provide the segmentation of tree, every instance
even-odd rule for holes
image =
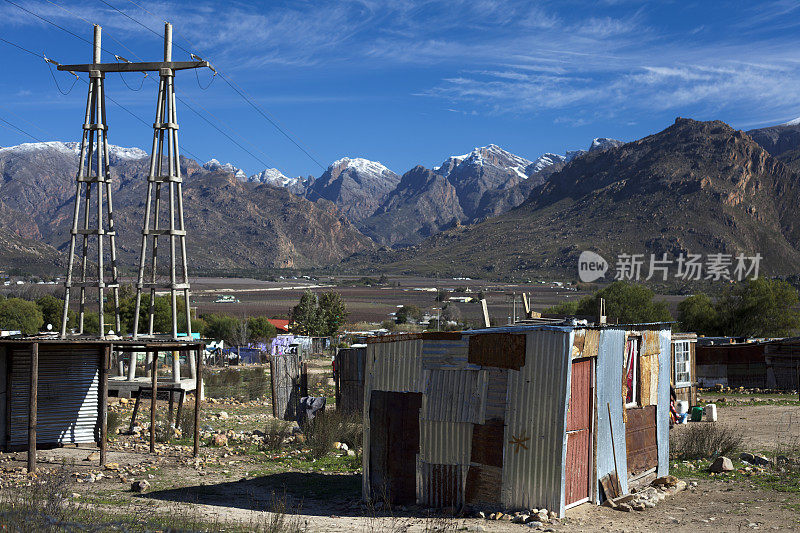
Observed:
[[[683,331],[688,331],[695,332],[702,335],[718,335],[722,333],[719,330],[719,319],[718,314],[713,302],[707,295],[701,293],[690,296],[677,305],[679,329]]]
[[[36,304],[42,313],[44,325],[51,324],[54,330],[60,329],[63,312],[64,301],[49,294],[41,297],[36,300]],[[68,325],[74,325],[76,313],[71,308],[68,312]]]
[[[628,283],[621,281],[616,281],[591,296],[583,297],[577,305],[576,315],[594,316],[598,314],[600,297],[606,300],[606,313],[608,317],[621,323],[633,323],[664,322],[673,321],[665,302],[653,302],[654,292],[641,285]]]
[[[42,312],[35,303],[18,298],[10,298],[0,301],[0,329],[11,330],[20,330],[23,334],[32,335],[39,332],[44,322]]]
[[[449,302],[443,306],[442,310],[441,319],[447,322],[454,322],[459,323],[462,319],[462,315],[460,310],[458,306],[451,302]]]
[[[252,317],[248,319],[249,340],[252,342],[266,341],[276,336],[277,331],[274,325],[270,323],[267,317],[261,316],[259,317]]]
[[[301,335],[306,335],[310,336],[317,335],[322,328],[322,317],[318,310],[318,305],[316,296],[310,291],[306,291],[302,296],[298,304],[291,309],[290,320],[292,332]]]
[[[422,311],[416,305],[410,304],[401,307],[397,309],[395,316],[395,320],[397,324],[403,324],[408,322],[409,318],[413,319],[417,321],[421,319],[422,315]]]
[[[796,309],[798,302],[798,291],[789,283],[785,281],[758,278],[731,286],[722,295],[716,305],[720,329],[725,335],[759,337],[784,337],[793,334],[800,326],[800,314]]]
[[[222,314],[209,314],[202,317],[205,322],[205,328],[202,333],[205,337],[217,340],[222,340],[230,344],[235,343],[238,326],[238,320],[234,317]]]
[[[323,292],[319,299],[319,312],[321,316],[322,329],[320,333],[324,336],[334,336],[345,322],[348,315],[348,311],[340,293],[333,291]]]

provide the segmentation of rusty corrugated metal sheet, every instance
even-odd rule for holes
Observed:
[[[425,388],[423,399],[422,418],[430,420],[479,423],[483,421],[483,413],[486,401],[487,380],[486,372],[475,370],[425,370],[424,374]]]
[[[506,444],[504,454],[502,500],[505,506],[512,509],[531,508],[545,508],[557,511],[562,517],[564,510],[564,465],[566,450],[565,425],[571,361],[572,331],[566,327],[537,330],[527,333],[526,352],[526,364],[518,371],[509,371],[507,416],[504,440]]]
[[[434,464],[418,461],[417,500],[418,504],[436,508],[448,507],[452,506],[457,508],[464,503],[464,488],[466,480],[467,467],[460,465],[450,465]]]
[[[470,464],[473,423],[439,421],[420,419],[420,460],[427,463],[455,465],[460,464],[466,466]]]
[[[422,360],[421,355],[423,340],[419,338],[392,342],[373,343],[368,345],[367,357],[372,359],[372,366],[373,377],[372,389],[400,392],[423,392],[423,385],[421,377],[422,371]]]

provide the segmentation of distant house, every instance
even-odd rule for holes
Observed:
[[[463,303],[468,303],[472,302],[475,298],[468,296],[452,296],[448,298],[449,301]]]
[[[277,329],[279,333],[289,333],[289,325],[290,321],[287,319],[268,319],[269,323],[270,323]]]
[[[744,342],[744,339],[726,338],[700,338],[698,340],[697,355],[697,378],[702,386],[722,385],[734,388],[740,387],[791,390],[797,390],[800,374],[800,337]]]

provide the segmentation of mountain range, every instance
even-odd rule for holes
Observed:
[[[614,259],[622,253],[677,257],[681,254],[762,254],[761,274],[794,274],[800,264],[800,225],[795,214],[800,203],[800,183],[795,148],[788,145],[800,126],[781,126],[777,132],[767,132],[776,156],[754,141],[763,131],[744,133],[718,121],[702,122],[680,118],[663,131],[640,140],[574,158],[515,209],[472,226],[455,227],[434,236],[420,244],[400,250],[383,250],[364,252],[347,260],[351,268],[420,274],[483,277],[506,276],[521,278],[533,273],[576,276],[578,256],[584,250],[596,251],[614,265]]]
[[[194,269],[312,268],[335,265],[342,269],[365,272],[385,271],[426,274],[521,278],[536,274],[573,275],[580,251],[593,250],[611,260],[617,253],[761,253],[767,273],[795,272],[800,264],[800,233],[792,215],[800,203],[800,122],[741,132],[721,122],[679,119],[663,131],[629,143],[607,138],[593,139],[588,149],[544,154],[530,160],[491,144],[447,159],[433,168],[417,166],[400,175],[378,162],[349,156],[335,161],[319,177],[291,178],[273,168],[249,176],[235,165],[212,160],[201,165],[190,159],[182,159],[189,254]],[[0,148],[0,259],[3,265],[62,272],[71,222],[78,154],[78,143],[48,142]],[[110,147],[120,263],[129,270],[136,264],[148,166],[148,153],[136,148]]]

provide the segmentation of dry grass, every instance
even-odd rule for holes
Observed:
[[[732,429],[717,423],[696,422],[691,424],[687,429],[671,441],[673,456],[680,460],[711,459],[722,455],[731,456],[742,448],[743,442],[743,436]]]

